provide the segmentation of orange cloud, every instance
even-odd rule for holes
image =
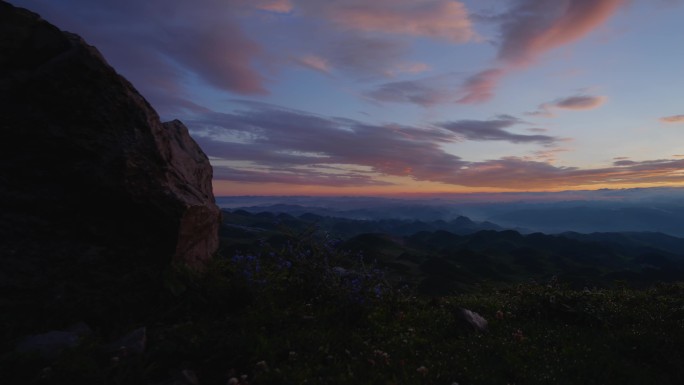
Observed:
[[[659,120],[664,123],[684,123],[684,115],[672,115],[674,116],[669,116],[660,118]]]

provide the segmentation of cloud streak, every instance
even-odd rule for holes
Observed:
[[[216,113],[201,114],[187,123],[200,144],[213,159],[217,180],[256,183],[274,183],[329,186],[388,186],[387,178],[403,177],[418,181],[438,182],[447,185],[511,189],[555,189],[585,186],[635,185],[653,183],[684,182],[684,159],[668,159],[637,161],[620,158],[608,167],[586,169],[553,165],[555,154],[566,149],[550,146],[563,139],[542,135],[520,135],[504,130],[524,121],[505,115],[487,121],[467,120],[435,124],[422,128],[395,124],[373,125],[350,119],[326,117],[255,102],[241,102],[241,109],[230,114]],[[530,157],[509,157],[473,162],[446,151],[443,146],[463,140],[493,140],[546,146],[546,150],[532,152]]]
[[[547,145],[555,144],[560,139],[555,137],[544,135],[524,135],[511,133],[503,129],[508,128],[524,122],[519,119],[510,116],[504,115],[492,120],[483,121],[473,120],[462,120],[454,122],[441,123],[439,126],[456,134],[468,140],[479,141],[507,141],[513,143],[537,143]]]
[[[476,37],[466,7],[462,2],[451,0],[377,0],[373,1],[359,0],[300,0],[295,2],[300,7],[308,14],[326,18],[335,24],[343,28],[364,32],[374,32],[440,39],[458,43],[466,42]]]
[[[365,94],[370,99],[381,102],[410,103],[426,107],[454,102],[453,91],[453,87],[448,86],[449,81],[443,77],[432,77],[416,80],[400,81],[387,83],[380,85]]]
[[[538,110],[533,112],[527,113],[527,115],[536,116],[552,117],[555,116],[553,110],[559,109],[564,110],[589,110],[597,108],[601,106],[609,99],[605,96],[577,95],[558,99],[551,102],[541,104],[538,108]]]
[[[664,123],[671,123],[669,124],[678,123],[684,123],[684,114],[682,115],[676,115],[664,117],[660,118],[659,120]]]

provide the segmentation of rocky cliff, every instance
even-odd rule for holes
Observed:
[[[76,263],[107,263],[113,260],[160,265],[178,262],[197,267],[209,259],[218,247],[219,210],[215,204],[211,188],[212,169],[207,157],[189,135],[186,127],[178,120],[162,123],[156,112],[131,84],[112,69],[99,52],[76,35],[61,31],[35,14],[0,1],[0,272],[0,282],[32,275],[38,271]]]

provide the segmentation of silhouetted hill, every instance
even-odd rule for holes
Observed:
[[[224,246],[233,251],[257,250],[261,242],[283,245],[303,236],[322,239],[341,238],[340,248],[362,256],[367,263],[375,262],[387,269],[393,279],[400,281],[405,280],[417,283],[420,292],[431,294],[443,294],[455,291],[470,291],[479,284],[486,282],[497,284],[527,281],[531,279],[545,281],[555,276],[578,287],[610,284],[615,280],[625,280],[634,285],[641,286],[661,281],[671,281],[684,278],[684,239],[658,233],[603,233],[583,234],[571,232],[553,235],[540,233],[524,234],[513,230],[489,229],[490,224],[475,222],[465,217],[459,217],[453,220],[425,222],[420,221],[386,220],[366,221],[329,217],[308,213],[296,217],[287,214],[259,213],[253,214],[243,210],[224,211]]]

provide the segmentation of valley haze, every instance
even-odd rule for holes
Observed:
[[[453,194],[372,197],[364,196],[217,196],[217,204],[223,209],[245,209],[252,212],[271,212],[298,215],[309,213],[333,217],[367,220],[390,219],[431,221],[440,220],[452,220],[462,215],[476,221],[490,221],[504,228],[514,229],[524,233],[538,232],[557,233],[572,231],[585,233],[598,232],[660,232],[674,236],[684,237],[684,188],[639,188],[635,189],[609,189],[578,191],[544,192]]]

